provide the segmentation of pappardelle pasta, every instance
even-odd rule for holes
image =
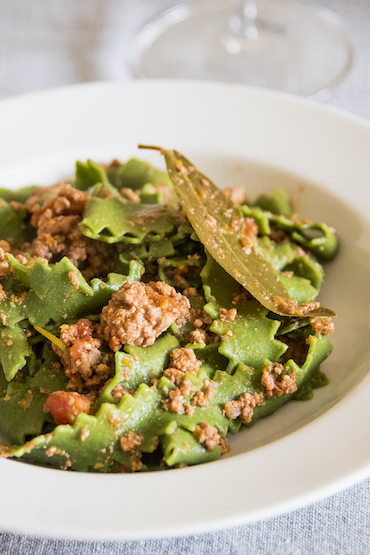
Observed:
[[[15,191],[0,189],[0,431],[6,440],[1,446],[1,456],[17,458],[35,464],[87,472],[126,472],[159,470],[213,461],[229,450],[227,436],[249,427],[291,400],[310,399],[314,388],[328,384],[319,367],[332,350],[328,337],[333,330],[332,312],[316,300],[324,278],[323,263],[333,260],[339,246],[335,231],[328,225],[305,220],[293,213],[286,193],[280,188],[272,196],[262,195],[254,199],[242,188],[220,189],[179,152],[159,149],[166,160],[167,172],[138,159],[101,165],[90,160],[76,163],[75,179],[48,187],[33,186]]]

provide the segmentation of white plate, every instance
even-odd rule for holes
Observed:
[[[0,102],[0,186],[20,186],[37,182],[48,184],[73,173],[75,160],[90,157],[98,161],[141,156],[162,165],[159,153],[136,151],[137,143],[157,144],[180,150],[221,185],[245,183],[252,197],[260,190],[286,184],[302,214],[324,220],[338,229],[343,243],[338,258],[329,269],[320,300],[337,311],[336,330],[333,336],[334,351],[323,367],[332,382],[328,387],[316,391],[312,401],[290,403],[275,414],[232,439],[230,456],[213,463],[156,473],[113,475],[81,474],[37,467],[10,460],[0,460],[1,491],[0,528],[8,531],[55,537],[89,539],[139,539],[201,532],[253,521],[296,508],[335,492],[370,474],[370,444],[368,437],[370,418],[370,320],[368,316],[370,263],[370,125],[355,117],[293,97],[230,85],[175,82],[136,82],[91,84],[44,92]],[[250,162],[269,166],[265,185],[261,185],[261,169]],[[305,180],[315,183],[319,188],[308,185]],[[284,176],[286,171],[299,177]]]

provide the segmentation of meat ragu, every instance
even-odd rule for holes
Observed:
[[[328,337],[333,330],[332,313],[316,300],[323,278],[322,263],[334,259],[338,244],[334,230],[323,223],[310,222],[287,210],[288,200],[284,192],[248,203],[245,189],[229,188],[224,193],[179,153],[164,151],[168,173],[137,159],[100,165],[90,161],[77,163],[75,179],[44,188],[37,187],[4,194],[1,207],[8,217],[0,225],[0,358],[1,364],[0,431],[9,439],[1,448],[1,456],[19,458],[32,463],[85,472],[136,472],[193,465],[215,460],[229,451],[227,432],[234,434],[250,426],[291,399],[300,398],[324,382],[319,367],[332,350]],[[253,275],[253,264],[264,266],[265,280]],[[320,236],[320,242],[309,237],[313,227]],[[7,228],[17,230],[10,237]]]

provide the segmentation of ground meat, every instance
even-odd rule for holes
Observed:
[[[5,290],[4,291],[3,286],[0,282],[0,301],[4,300],[7,296]],[[2,320],[4,325],[8,325],[5,323],[4,322],[4,316],[6,322],[6,316],[4,313],[2,316]]]
[[[25,396],[19,401],[19,403],[25,410],[29,408],[32,404],[34,396],[33,397],[33,393],[31,389],[28,389]]]
[[[188,282],[185,277],[189,272],[189,268],[186,264],[182,263],[179,263],[173,270],[173,277],[174,283],[176,287],[184,289],[185,288],[189,286]]]
[[[255,221],[254,218],[249,217],[245,217],[243,221],[243,228],[242,230],[243,234],[252,238],[256,238],[258,234],[259,231],[258,226]]]
[[[243,251],[247,254],[251,254],[254,244],[253,239],[250,237],[245,235],[240,237],[240,242],[242,246]]]
[[[237,419],[239,416],[244,424],[251,422],[253,415],[254,407],[263,404],[263,396],[256,393],[252,394],[247,392],[240,396],[238,400],[230,401],[226,402],[224,406],[224,411],[226,416],[231,419]]]
[[[164,371],[164,376],[171,380],[173,384],[179,385],[182,381],[184,374],[184,372],[174,367],[170,367],[165,370]]]
[[[77,240],[71,243],[67,255],[73,264],[79,268],[86,280],[91,280],[92,278],[97,276],[101,279],[105,279],[109,273],[113,271],[114,263],[114,254],[115,246],[101,241],[96,241],[83,236],[77,228],[76,233]]]
[[[11,248],[10,241],[12,241],[14,240],[9,238],[9,241],[0,239],[0,247],[4,252],[5,253],[11,252]]]
[[[164,400],[162,405],[164,410],[175,413],[182,414],[185,412],[185,408],[183,402],[184,397],[181,393],[180,388],[175,389],[170,391],[168,395],[168,398]]]
[[[214,393],[216,383],[210,380],[205,380],[204,385],[201,391],[197,392],[194,396],[191,401],[192,405],[196,405],[200,407],[207,407]]]
[[[267,398],[272,398],[279,397],[284,394],[294,393],[297,389],[295,381],[295,373],[289,374],[283,374],[284,369],[283,365],[276,363],[265,365],[262,372],[261,384],[264,389],[264,396]]]
[[[185,412],[188,416],[192,416],[194,413],[195,409],[190,403],[186,403],[184,404]]]
[[[2,279],[8,275],[10,267],[6,257],[6,253],[2,247],[0,247],[0,279]]]
[[[130,470],[133,472],[139,471],[142,467],[143,466],[142,459],[142,454],[138,449],[134,449],[132,452],[130,464]]]
[[[173,266],[169,266],[165,268],[165,272],[167,279],[170,283],[173,283],[176,288],[182,290],[189,288],[189,281],[193,280],[199,277],[201,270],[201,266],[197,265],[197,261],[195,259],[193,264],[187,264],[184,262],[180,262]],[[158,265],[162,264],[167,259],[163,258],[158,259]]]
[[[279,310],[288,315],[298,315],[302,316],[307,314],[320,307],[320,302],[311,302],[300,305],[298,305],[297,301],[293,299],[290,299],[279,296],[274,296],[274,302],[277,306]]]
[[[51,457],[55,455],[57,452],[57,447],[55,446],[49,446],[45,451],[45,453],[47,457]]]
[[[237,314],[237,309],[235,308],[229,310],[222,308],[221,308],[219,312],[221,321],[235,321]]]
[[[81,413],[91,414],[91,401],[85,396],[75,392],[57,391],[49,395],[44,405],[44,412],[51,413],[57,425],[64,424],[73,424],[77,416]]]
[[[195,353],[193,349],[185,348],[177,348],[172,351],[170,355],[171,359],[169,367],[165,370],[163,374],[172,381],[175,385],[180,385],[185,374],[190,373],[195,375],[197,374],[202,363],[201,361],[197,359]]]
[[[247,301],[252,299],[253,297],[245,290],[240,293],[233,293],[231,297],[232,299],[232,304],[236,306],[244,303]]]
[[[186,411],[185,406],[183,403],[184,398],[189,396],[193,389],[192,382],[187,378],[183,380],[181,385],[173,390],[170,390],[168,394],[168,398],[164,400],[162,405],[165,410],[176,413],[181,414]]]
[[[120,445],[121,449],[125,452],[131,451],[130,468],[122,467],[125,472],[134,472],[140,470],[142,467],[142,454],[138,448],[141,443],[143,439],[143,436],[133,431],[129,431],[120,438]]]
[[[90,433],[89,429],[86,427],[84,427],[81,431],[80,440],[83,442],[89,437]]]
[[[254,242],[258,234],[259,229],[254,219],[249,217],[243,219],[242,229],[242,233],[240,236],[240,240],[243,249],[246,254],[250,254],[254,246]]]
[[[211,425],[206,422],[201,422],[196,428],[193,434],[196,439],[199,443],[205,447],[205,449],[210,450],[214,449],[220,443],[221,437],[215,427]]]
[[[65,183],[58,183],[52,187],[37,189],[30,196],[25,205],[26,209],[32,213],[31,224],[37,229],[37,236],[31,244],[26,244],[22,246],[22,251],[28,251],[31,257],[40,257],[49,260],[55,255],[67,255],[68,246],[71,241],[72,232],[77,229],[83,213],[88,196],[86,192],[80,191]]]
[[[17,295],[13,295],[15,294],[10,295],[10,301],[15,304],[17,305],[21,305],[25,299],[27,292],[25,291]]]
[[[56,262],[64,256],[68,257],[71,262],[83,273],[85,279],[89,280],[93,277],[97,276],[104,278],[113,268],[113,246],[103,242],[93,240],[83,235],[79,229],[80,218],[74,217],[68,221],[64,218],[65,233],[56,234],[52,236],[51,233],[38,234],[32,243],[23,243],[22,250],[30,254],[31,258],[25,261],[26,265],[31,265],[37,258],[41,258],[46,261]]]
[[[42,227],[47,224],[49,217],[54,218],[63,215],[82,215],[89,195],[85,192],[74,188],[69,184],[61,182],[50,187],[46,187],[35,189],[28,198],[25,205],[26,210],[32,213],[32,224],[36,227]]]
[[[324,318],[310,318],[310,324],[314,330],[316,335],[320,334],[327,335],[331,334],[334,330],[334,324],[331,319],[332,318],[326,317]]]
[[[186,295],[189,299],[191,303],[191,307],[194,308],[199,309],[197,308],[202,308],[205,302],[204,298],[198,291],[195,287],[190,287],[185,290],[184,290],[183,294]]]
[[[223,193],[233,202],[237,204],[242,204],[245,200],[246,192],[245,194],[245,189],[242,187],[229,187],[224,189],[223,188]]]
[[[68,278],[72,284],[77,290],[79,286],[79,280],[77,271],[69,271],[68,274]]]
[[[195,344],[205,343],[206,344],[208,343],[209,339],[205,330],[197,329],[195,330],[190,332],[190,343]]]
[[[61,237],[66,238],[70,234],[72,230],[76,229],[78,224],[80,221],[80,215],[68,215],[54,216],[51,209],[47,209],[43,214],[38,221],[38,237],[52,237],[50,238]],[[54,243],[50,244],[58,253]],[[58,241],[58,245],[60,245],[61,241]]]
[[[163,401],[163,408],[171,412],[175,412],[181,414],[185,412],[189,413],[189,408],[185,405],[183,403],[184,398],[188,396],[193,389],[190,379],[183,377],[188,373],[195,375],[197,374],[202,363],[201,361],[197,359],[193,349],[185,348],[180,348],[172,350],[171,354],[171,361],[169,367],[162,374],[173,382],[178,387],[168,393],[168,398]]]
[[[125,388],[119,384],[118,384],[111,390],[111,394],[113,398],[118,400],[122,399],[122,397],[128,393],[132,394],[133,392],[133,390],[128,390],[130,389]]]
[[[219,445],[221,446],[221,453],[222,455],[227,454],[230,450],[229,442],[228,441],[226,437],[220,437]]]
[[[120,160],[115,158],[108,164],[104,164],[106,163],[101,164],[104,169],[106,170],[110,168],[119,168],[123,165],[121,161]]]
[[[278,244],[285,243],[289,241],[289,236],[287,232],[279,227],[275,226],[272,224],[270,224],[270,236],[271,240]]]
[[[94,338],[92,334],[93,330],[91,321],[84,319],[80,319],[76,324],[68,325],[62,325],[60,338],[68,350],[68,354],[64,352],[52,343],[53,349],[61,358],[67,376],[70,380],[68,386],[69,389],[80,389],[81,385],[89,389],[100,386],[107,381],[108,377],[109,369],[106,358],[100,350],[101,340]]]
[[[194,326],[196,329],[190,332],[187,338],[187,342],[192,344],[199,343],[210,344],[219,341],[219,336],[209,331],[209,327],[214,320],[204,311],[203,307],[205,303],[204,297],[193,287],[189,287],[183,291],[183,294],[188,297],[191,305],[189,320]]]
[[[37,257],[47,261],[56,262],[64,256],[68,257],[73,264],[82,271],[87,280],[95,276],[105,277],[113,267],[112,254],[114,247],[103,242],[93,240],[84,236],[79,228],[88,195],[86,192],[78,190],[65,183],[59,183],[51,187],[38,189],[33,192],[24,206],[31,214],[31,223],[36,229],[36,237],[31,243],[27,242],[22,245],[21,252],[27,252],[30,256],[26,265],[32,264]]]
[[[128,200],[134,203],[140,203],[140,198],[139,194],[132,189],[130,188],[125,188],[125,187],[120,190],[121,195],[127,199]]]
[[[109,414],[108,419],[108,421],[114,430],[119,430],[122,425],[123,418],[122,414],[118,411],[113,411]]]
[[[132,450],[140,445],[143,439],[143,436],[132,431],[130,431],[120,437],[120,446],[122,450],[126,452]]]
[[[109,343],[111,349],[116,352],[124,345],[148,346],[153,344],[158,336],[166,330],[175,321],[185,320],[189,314],[190,304],[187,298],[166,283],[162,281],[145,283],[128,281],[113,295],[107,306],[104,307],[101,316],[101,322],[98,332],[100,337]]]

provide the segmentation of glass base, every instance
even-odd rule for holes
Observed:
[[[324,100],[329,96],[331,92],[346,76],[352,64],[353,50],[351,42],[338,17],[328,10],[303,3],[297,0],[257,0],[257,16],[255,25],[246,26],[237,38],[232,30],[235,5],[232,0],[199,0],[185,4],[181,4],[166,11],[144,27],[135,40],[131,55],[131,65],[134,76],[142,78],[172,78],[199,79],[238,83],[273,89]]]

